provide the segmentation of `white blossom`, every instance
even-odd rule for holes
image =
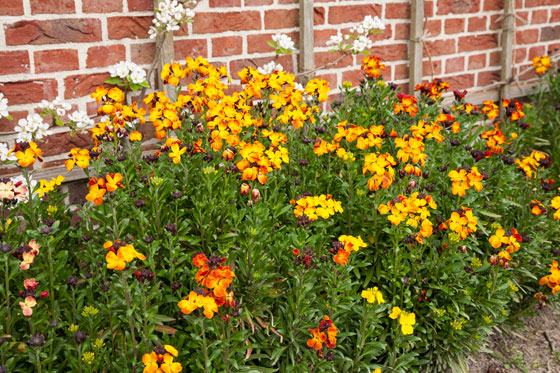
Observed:
[[[284,34],[277,34],[272,36],[272,40],[276,43],[277,47],[283,49],[291,51],[295,51],[294,43],[293,41],[288,35]]]
[[[10,150],[7,143],[0,143],[0,162],[10,161],[14,161],[17,159],[14,154],[15,153],[8,154]]]
[[[352,52],[355,53],[360,53],[367,49],[369,49],[373,47],[373,42],[367,36],[363,35],[361,35],[355,40],[354,41],[352,45]]]
[[[0,118],[9,116],[8,109],[8,99],[4,97],[3,93],[0,93]]]
[[[350,34],[342,34],[340,30],[327,41],[326,45],[328,46],[335,47],[338,51],[343,52],[350,50],[351,54],[356,54],[364,52],[365,50],[373,47],[373,42],[369,39],[370,35],[376,31],[380,31],[385,29],[385,24],[376,16],[373,18],[368,14],[361,23],[355,26],[350,29]]]
[[[95,122],[91,119],[90,119],[86,112],[82,111],[76,111],[69,115],[69,120],[75,123],[77,127],[77,128],[81,129],[89,127],[93,127],[94,123]]]
[[[17,133],[16,141],[21,142],[29,142],[35,139],[41,139],[46,136],[52,134],[52,131],[49,131],[49,125],[43,121],[42,117],[39,114],[33,113],[27,116],[24,120],[23,118],[18,121],[18,125],[14,129]]]
[[[272,61],[267,64],[263,65],[263,66],[258,68],[258,71],[262,74],[269,75],[273,73],[275,71],[284,71],[282,65],[278,64],[277,64],[273,61]]]
[[[337,47],[338,46],[342,43],[343,39],[343,36],[340,30],[338,30],[337,35],[332,35],[325,45],[329,46],[333,46]]]
[[[146,71],[136,64],[132,62],[127,62],[123,61],[109,67],[109,72],[112,77],[116,77],[127,80],[129,77],[133,84],[140,84],[146,80]]]
[[[155,16],[152,22],[153,23],[148,32],[151,39],[155,39],[160,32],[171,32],[179,30],[183,23],[192,21],[195,14],[193,10],[184,6],[195,5],[196,1],[192,0],[188,1],[183,4],[175,0],[165,0],[160,2],[155,11]]]
[[[304,90],[305,92],[305,89],[303,85],[301,83],[297,82],[295,84],[295,88],[294,86],[295,89],[303,92]]]

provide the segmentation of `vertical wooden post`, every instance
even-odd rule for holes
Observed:
[[[314,42],[313,19],[314,14],[313,4],[313,0],[300,0],[299,19],[299,72],[309,71],[314,69]],[[303,75],[302,79],[304,83],[313,77],[313,73]]]
[[[422,79],[423,46],[422,38],[424,33],[423,27],[424,13],[424,0],[411,0],[411,15],[410,36],[409,59],[409,91],[410,93],[414,92],[416,85],[421,83]]]
[[[156,86],[158,90],[164,90],[168,98],[173,98],[175,94],[175,90],[173,86],[169,85],[163,85],[160,78],[162,69],[164,65],[173,62],[175,59],[174,52],[173,33],[167,33],[167,36],[164,34],[159,35],[156,39],[156,54],[157,60],[155,61],[156,65],[155,72],[155,76]],[[154,0],[154,9],[155,9],[162,0]],[[157,53],[158,47],[160,50],[159,56]]]
[[[510,83],[509,83],[513,76],[512,66],[513,62],[513,48],[514,26],[514,0],[504,0],[503,29],[501,39],[501,45],[502,49],[501,54],[501,74],[500,78],[503,83],[500,87],[499,96],[501,102],[501,99],[510,97]]]

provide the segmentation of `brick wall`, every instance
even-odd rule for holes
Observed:
[[[57,95],[63,97],[77,109],[86,110],[93,115],[96,107],[87,96],[108,77],[107,67],[122,60],[129,60],[148,68],[155,54],[155,43],[148,39],[148,29],[151,23],[153,0],[1,0],[0,8],[0,91],[8,98],[14,121],[0,120],[0,133],[11,131],[19,119],[34,109],[34,105],[44,99],[53,100]],[[499,79],[499,73],[502,0],[427,0],[425,7],[425,41],[423,70],[426,80],[433,76],[445,78],[455,88],[481,92],[480,98],[493,92],[485,89]],[[275,54],[267,44],[274,33],[288,33],[297,43],[299,0],[203,0],[197,5],[195,21],[174,34],[175,59],[201,55],[213,62],[226,64],[234,75],[252,61],[260,65],[272,60]],[[410,2],[403,0],[385,0],[374,2],[362,0],[315,0],[314,18],[315,54],[316,67],[338,58],[323,45],[338,29],[347,30],[366,15],[377,15],[387,23],[386,32],[374,37],[375,45],[371,52],[386,63],[385,79],[406,86],[408,75],[408,61]],[[560,46],[560,0],[515,0],[516,22],[514,56],[515,72],[521,71],[530,65],[530,59]],[[45,163],[35,166],[46,168],[62,165],[70,148],[87,145],[87,136],[70,137],[64,128],[54,128],[55,133],[47,141]],[[318,74],[334,88],[346,81],[358,82],[361,57],[349,56],[330,68]],[[287,70],[297,69],[297,56],[282,56],[279,61]],[[13,136],[1,134],[0,141],[13,142]],[[522,78],[531,79],[533,73],[528,71]]]

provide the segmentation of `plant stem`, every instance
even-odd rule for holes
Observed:
[[[130,295],[128,290],[128,286],[127,279],[125,271],[121,271],[121,276],[122,282],[125,298],[127,308],[127,312],[129,315],[128,320],[129,318],[129,325],[131,336],[133,343],[134,362],[133,363],[133,371],[136,372],[137,348],[137,343],[135,337],[135,331],[133,318],[132,313],[132,307]]]
[[[147,313],[146,298],[147,296],[143,290],[142,292],[142,304],[143,310],[144,330],[144,338],[145,350],[147,351],[149,348],[149,335],[147,319]]]
[[[229,325],[229,321],[222,321],[222,327],[226,340],[226,345],[224,349],[224,360],[226,367],[227,372],[230,373],[231,371],[229,364],[229,340],[230,336]]]
[[[51,312],[53,320],[57,319],[56,318],[55,313],[55,299],[54,280],[54,276],[53,263],[51,245],[47,244],[47,255],[49,271],[49,276],[50,294],[49,294],[51,306]]]
[[[39,350],[37,349],[35,350],[36,360],[36,369],[37,373],[41,373],[41,362],[39,354]]]
[[[34,207],[33,206],[33,191],[31,186],[29,174],[26,168],[22,168],[22,170],[24,177],[25,178],[28,190],[28,197],[31,216],[31,224],[33,228],[33,229],[37,229],[37,224]]]
[[[205,373],[208,373],[208,369],[207,365],[208,359],[207,342],[206,340],[204,324],[204,321],[201,317],[200,321],[201,331],[202,332],[203,344],[204,363],[203,364]]]
[[[9,257],[7,254],[5,257],[5,296],[7,308],[6,319],[6,325],[5,334],[10,334],[11,320],[11,306],[9,292]]]

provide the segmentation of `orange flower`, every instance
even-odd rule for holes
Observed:
[[[113,173],[115,174],[110,174],[106,175],[106,185],[107,191],[112,192],[116,191],[119,188],[124,188],[124,187],[121,182],[122,182],[123,178],[122,174],[118,173]]]

